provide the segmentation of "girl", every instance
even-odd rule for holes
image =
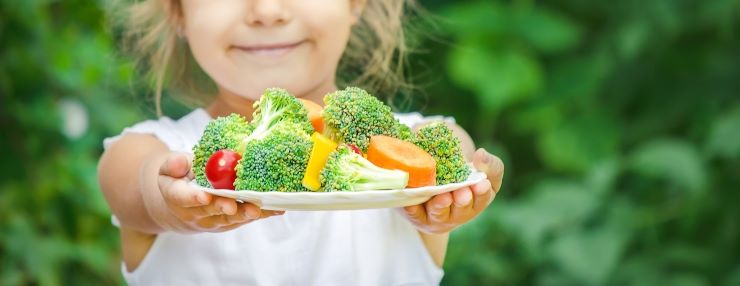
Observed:
[[[472,141],[462,129],[450,123],[463,142],[466,154],[478,169],[486,172],[489,179],[470,187],[435,196],[425,203],[400,209],[383,209],[352,211],[282,212],[261,210],[257,206],[207,194],[188,185],[192,178],[190,152],[210,119],[232,113],[251,116],[253,103],[267,87],[284,87],[297,96],[321,103],[323,95],[337,89],[337,75],[346,75],[355,69],[354,83],[380,85],[379,91],[399,82],[394,74],[404,51],[401,15],[406,4],[399,0],[145,0],[127,7],[130,38],[157,80],[157,106],[165,82],[190,96],[190,100],[208,99],[204,109],[198,108],[177,121],[165,117],[140,123],[124,130],[122,134],[104,141],[105,151],[99,163],[99,179],[102,191],[114,215],[114,223],[120,227],[123,256],[122,273],[129,284],[164,285],[427,285],[440,283],[449,232],[480,214],[493,199],[501,184],[503,165],[499,159],[482,149],[474,152]],[[204,72],[216,88],[211,97],[198,97],[197,71]],[[416,114],[398,115],[402,122],[416,127],[429,119]]]

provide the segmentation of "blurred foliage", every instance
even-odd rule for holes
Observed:
[[[0,194],[0,285],[89,285],[112,284],[120,282],[120,262],[118,231],[110,224],[110,212],[99,191],[96,173],[96,164],[102,149],[102,139],[145,117],[129,95],[132,65],[115,57],[115,46],[104,26],[105,18],[99,6],[90,1],[4,1],[0,2],[0,117]]]
[[[738,186],[740,178],[740,56],[740,1],[595,1],[561,0],[557,1],[432,1],[430,9],[442,17],[437,29],[442,33],[433,41],[427,41],[417,61],[428,64],[424,69],[447,72],[442,75],[429,75],[427,112],[453,115],[472,134],[478,144],[502,156],[507,165],[503,191],[492,207],[481,217],[453,234],[446,264],[445,285],[740,285],[740,216]]]
[[[411,69],[423,94],[411,106],[426,113],[451,115],[472,134],[477,144],[503,157],[507,167],[503,193],[481,217],[452,234],[443,283],[449,285],[740,285],[740,193],[740,43],[740,2],[733,0],[667,0],[606,2],[577,0],[531,1],[471,1],[433,0],[421,2],[436,16],[431,39],[420,40],[420,51],[411,57]],[[153,114],[151,102],[131,94],[147,94],[136,82],[131,62],[118,56],[114,36],[106,26],[103,1],[31,1],[0,1],[0,229],[0,284],[83,285],[121,283],[117,229],[110,224],[109,212],[97,187],[96,162],[102,150],[101,139]],[[165,104],[172,114],[182,114],[182,107],[172,102]]]

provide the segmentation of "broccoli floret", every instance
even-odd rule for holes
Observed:
[[[254,126],[254,130],[250,136],[245,141],[264,138],[270,133],[272,128],[284,122],[290,122],[298,124],[303,132],[310,134],[314,131],[312,124],[308,117],[308,113],[305,107],[299,100],[283,89],[277,88],[268,88],[259,100],[254,104],[255,110],[253,114],[253,118],[250,124]]]
[[[408,126],[397,121],[396,124],[398,132],[397,135],[399,136],[396,138],[403,140],[403,141],[412,142],[415,140],[415,135],[409,126]]]
[[[309,134],[313,132],[313,127],[308,117],[307,110],[299,100],[283,89],[271,88],[265,91],[260,100],[255,103],[255,111],[253,115],[253,119],[249,124],[255,129],[249,136],[243,139],[239,148],[242,152],[242,158],[237,166],[237,176],[234,187],[239,190],[297,192],[306,190],[301,183],[308,161],[312,145]]]
[[[301,182],[307,165],[312,145],[310,138],[301,124],[289,122],[284,122],[272,127],[269,132],[263,138],[251,140],[245,144],[241,159],[236,168],[237,176],[234,187],[238,190],[271,191],[294,192],[307,191]]]
[[[414,143],[429,153],[434,158],[437,163],[436,168],[436,180],[438,185],[461,182],[466,180],[471,172],[470,168],[466,162],[463,154],[460,140],[455,136],[450,128],[445,124],[441,122],[436,122],[425,126],[418,130],[414,139]]]
[[[253,127],[248,124],[245,118],[237,114],[232,114],[228,116],[218,118],[208,123],[199,141],[193,148],[194,159],[193,160],[193,171],[195,175],[196,181],[199,185],[210,188],[211,186],[205,175],[205,166],[207,161],[214,152],[225,149],[233,150],[238,152],[238,147],[241,141],[251,133]]]
[[[212,154],[218,150],[229,149],[239,153],[242,157],[237,167],[237,179],[234,186],[238,189],[271,190],[285,191],[290,190],[298,190],[297,186],[301,187],[302,172],[308,159],[311,143],[308,136],[313,130],[307,111],[301,102],[283,89],[271,88],[265,91],[260,100],[254,103],[255,110],[252,121],[248,124],[243,117],[235,114],[225,117],[220,117],[209,124],[200,141],[195,147],[194,173],[197,181],[202,186],[211,187],[205,175],[205,164]],[[289,173],[289,168],[300,169],[300,174]],[[285,165],[287,170],[281,170],[275,166]]]
[[[325,191],[329,192],[334,191],[361,191],[366,190],[399,189],[404,188],[408,182],[408,173],[398,170],[390,170],[381,168],[376,166],[362,156],[354,152],[345,145],[340,145],[337,150],[331,153],[325,165],[320,174],[320,180]]]
[[[325,125],[325,135],[336,142],[340,142],[353,144],[366,153],[369,143],[369,137],[376,135],[384,135],[398,138],[398,130],[397,121],[394,117],[389,107],[364,90],[356,87],[349,87],[345,89],[328,94],[324,97],[325,107],[322,114]]]

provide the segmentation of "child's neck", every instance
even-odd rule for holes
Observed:
[[[216,98],[206,109],[213,119],[220,116],[226,116],[233,113],[241,114],[250,120],[254,109],[253,107],[254,101],[236,94],[225,89],[219,87],[219,93]],[[336,85],[332,82],[329,84],[321,85],[306,93],[302,94],[296,94],[296,97],[313,101],[320,105],[324,106],[323,99],[324,95],[337,90]]]
[[[219,92],[214,101],[207,107],[207,111],[213,119],[222,116],[226,116],[233,113],[237,113],[246,116],[251,119],[251,115],[253,112],[253,101],[235,94],[222,88],[219,88]]]

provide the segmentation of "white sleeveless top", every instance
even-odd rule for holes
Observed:
[[[413,225],[396,209],[375,209],[350,211],[289,211],[282,215],[259,220],[230,231],[220,233],[182,234],[168,232],[159,234],[144,259],[134,271],[129,272],[122,262],[122,274],[129,285],[438,285],[442,279],[443,270],[436,266]],[[105,149],[126,133],[153,134],[173,151],[182,152],[191,152],[211,118],[205,110],[197,109],[177,121],[164,117],[158,120],[144,121],[124,130],[121,135],[105,139],[104,144]],[[424,117],[417,113],[395,114],[401,122],[410,126],[427,121],[438,120],[455,121],[446,117]],[[113,216],[113,224],[118,225],[117,220]]]

